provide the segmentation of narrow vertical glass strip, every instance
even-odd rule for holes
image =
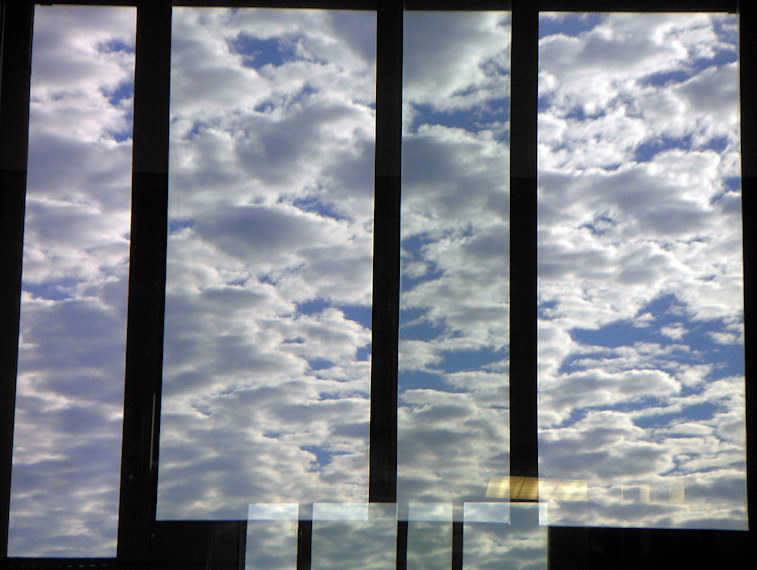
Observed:
[[[508,377],[509,302],[509,107],[510,19],[508,12],[406,12],[404,26],[402,223],[398,437],[398,499],[402,513],[409,503],[482,501],[491,479],[509,474]]]
[[[115,555],[118,513],[130,219],[131,125],[136,14],[134,8],[36,7],[33,37],[28,176],[23,258],[23,275],[8,555],[12,556],[47,557],[106,557]]]
[[[375,13],[296,10],[212,9],[177,8],[173,11],[169,209],[164,365],[157,517],[161,519],[246,519],[249,503],[367,501],[375,110]]]
[[[743,291],[737,16],[725,14],[597,14],[545,13],[540,16],[539,171],[539,475],[583,491],[571,495],[540,494],[549,504],[549,525],[746,529]]]

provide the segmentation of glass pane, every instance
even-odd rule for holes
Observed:
[[[509,474],[508,427],[509,131],[510,18],[507,12],[406,12],[404,26],[402,224],[399,389],[398,499],[402,513],[409,503],[434,503],[484,500],[490,478]]]
[[[408,507],[407,550],[406,555],[407,567],[420,570],[450,568],[452,560],[453,520],[454,507],[453,503],[410,503]]]
[[[375,13],[354,12],[186,8],[173,11],[168,262],[158,504],[159,519],[247,519],[249,504],[367,501],[375,79]]]
[[[746,529],[743,303],[737,41],[737,16],[720,14],[547,14],[540,15],[539,176],[539,306],[540,477],[584,481],[585,496],[576,500],[550,500],[548,524],[571,525]]]
[[[548,539],[546,526],[541,525],[540,517],[546,506],[535,502],[514,503],[509,504],[508,521],[504,524],[494,516],[479,516],[486,513],[477,513],[467,505],[465,511],[463,562],[463,568],[523,570],[546,570],[548,566]],[[501,504],[495,505],[501,508]]]
[[[288,570],[297,567],[298,525],[298,520],[300,513],[300,506],[295,503],[274,503],[272,504],[249,504],[248,511],[245,563],[245,568],[251,569],[262,568],[273,570]],[[312,520],[312,513],[307,519]]]
[[[397,516],[396,505],[387,503],[335,504],[322,503],[313,505],[312,558],[312,570],[331,570],[337,568],[369,568],[379,570],[392,570],[396,569]]]
[[[9,556],[115,557],[121,448],[127,287],[129,254],[132,110],[135,24],[134,8],[36,7],[33,35],[28,177],[25,220],[18,376],[13,455],[9,548]]]

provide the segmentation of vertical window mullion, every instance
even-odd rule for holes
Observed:
[[[742,2],[739,9],[739,63],[740,83],[742,198],[744,297],[745,360],[745,387],[747,487],[747,498],[748,520],[757,521],[757,454],[749,452],[749,442],[757,442],[757,393],[752,376],[756,368],[754,347],[755,329],[757,325],[757,305],[754,301],[756,291],[755,278],[757,274],[757,260],[754,253],[757,247],[757,230],[753,218],[754,213],[757,209],[757,184],[757,166],[754,161],[757,151],[755,121],[757,114],[757,93],[753,85],[753,81],[757,59],[754,49],[754,40],[752,34],[757,24],[757,10],[752,3]],[[751,539],[750,544],[756,543]]]
[[[510,227],[511,243],[510,264],[510,446],[511,476],[536,477],[538,472],[537,434],[537,279],[537,233],[536,229],[537,183],[538,10],[535,4],[526,0],[512,2],[512,34],[510,156]]]
[[[168,182],[168,146],[171,26],[171,2],[139,4],[137,15],[137,24],[134,105],[131,238],[124,409],[124,427],[121,480],[118,545],[118,563],[147,563],[149,555],[150,532],[155,516],[157,485],[157,468],[162,362],[162,352],[165,293]]]
[[[399,0],[380,3],[377,13],[376,106],[374,252],[372,327],[373,332],[372,345],[370,435],[369,502],[396,502],[397,458],[397,402],[400,250],[400,196],[401,150],[403,6]]]
[[[7,550],[16,388],[21,287],[22,257],[27,166],[33,12],[33,4],[24,2],[9,2],[1,4],[2,16],[0,35],[2,54],[2,77],[0,81],[0,269],[0,288],[0,490],[0,556],[6,556]]]

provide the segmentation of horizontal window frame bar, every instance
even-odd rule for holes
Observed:
[[[541,12],[616,12],[639,13],[674,13],[711,12],[738,13],[743,9],[738,0],[641,0],[526,0],[527,4]],[[168,4],[174,7],[258,8],[287,9],[359,10],[376,11],[379,7],[379,0],[266,0],[259,1],[229,0],[157,0],[150,2],[136,0],[58,0],[54,3],[34,2],[27,0],[18,0],[19,4],[99,6],[129,6],[136,7],[146,4]],[[483,11],[512,10],[512,4],[519,0],[404,0],[404,11]]]
[[[3,561],[7,569],[35,569],[40,568],[45,569],[49,568],[54,569],[113,569],[117,568],[117,558],[37,558],[11,557]]]

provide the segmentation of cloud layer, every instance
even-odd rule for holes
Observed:
[[[158,519],[245,519],[248,503],[359,501],[367,499],[370,324],[372,252],[375,14],[314,11],[175,9],[173,20],[168,270]]]
[[[550,505],[550,524],[666,527],[743,528],[746,522],[744,444],[743,310],[736,20],[733,16],[700,14],[614,15],[543,14],[540,21],[549,31],[540,39],[539,114],[539,301],[540,475],[583,479],[590,483],[590,503]],[[630,499],[626,489],[636,489],[636,500]],[[652,489],[651,497],[639,492],[639,488]]]
[[[131,121],[134,55],[135,9],[37,7],[35,13],[31,92],[28,177],[26,207],[17,399],[16,403],[9,544],[9,556],[115,556],[120,468],[130,213]]]
[[[175,9],[173,20],[168,274],[158,519],[245,519],[249,503],[363,502],[367,501],[375,81],[375,13],[263,10]],[[735,17],[717,15],[541,15],[539,93],[539,303],[540,472],[543,476],[587,480],[589,500],[549,504],[549,524],[673,527],[743,528],[745,524],[744,403],[739,128]],[[20,349],[9,554],[29,556],[112,556],[115,552],[128,259],[134,10],[46,7],[36,9]],[[509,17],[504,13],[411,13],[405,17],[400,383],[398,492],[400,504],[484,501],[488,482],[508,473],[509,205]],[[543,563],[542,534],[514,525],[466,525],[466,563],[482,566],[503,556],[521,559],[523,568]],[[442,560],[448,555],[447,524],[415,521],[410,539]],[[320,521],[313,535],[324,547],[351,532],[359,544],[359,524]],[[348,553],[378,560],[388,552],[359,547]],[[293,538],[283,531],[267,539],[273,551]],[[247,557],[274,564],[262,544]],[[315,552],[327,567],[335,550],[323,547]]]
[[[502,12],[470,13],[437,13],[409,12],[405,15],[403,148],[401,318],[400,334],[398,496],[399,503],[482,500],[490,477],[509,473],[507,412],[509,233],[509,59],[510,29],[509,14]]]

